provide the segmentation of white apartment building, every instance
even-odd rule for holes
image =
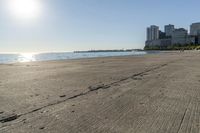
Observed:
[[[154,25],[153,25],[147,28],[147,41],[155,40],[159,39],[159,27]]]

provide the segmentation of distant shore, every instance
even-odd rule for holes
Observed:
[[[94,50],[80,51],[74,51],[74,53],[89,53],[92,52],[90,53],[101,52],[126,52],[139,51],[145,51],[141,49],[115,49],[113,50]]]

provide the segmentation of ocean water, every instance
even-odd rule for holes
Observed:
[[[70,52],[54,53],[42,53],[36,54],[32,53],[14,54],[0,54],[0,64],[16,63],[21,62],[25,62],[42,61],[60,60],[73,59],[90,58],[103,57],[120,56],[133,55],[137,56],[142,55],[154,53],[154,52],[137,51],[134,51],[130,52],[95,52],[77,53]]]

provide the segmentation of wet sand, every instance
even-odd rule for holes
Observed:
[[[58,61],[23,63],[4,65],[0,65],[0,132],[3,133],[93,133],[185,133],[200,133],[200,52],[172,52],[152,55],[138,56],[110,57],[89,59]]]

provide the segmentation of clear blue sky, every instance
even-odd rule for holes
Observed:
[[[13,19],[1,6],[0,14],[0,52],[30,52],[65,51],[97,49],[143,48],[146,37],[146,27],[152,24],[158,25],[162,29],[164,24],[173,24],[177,27],[183,27],[189,30],[189,25],[194,22],[199,22],[200,20],[199,10],[200,0],[41,0],[44,10],[41,16],[32,23],[29,22],[22,24]],[[0,0],[2,6],[5,6],[3,0]]]

